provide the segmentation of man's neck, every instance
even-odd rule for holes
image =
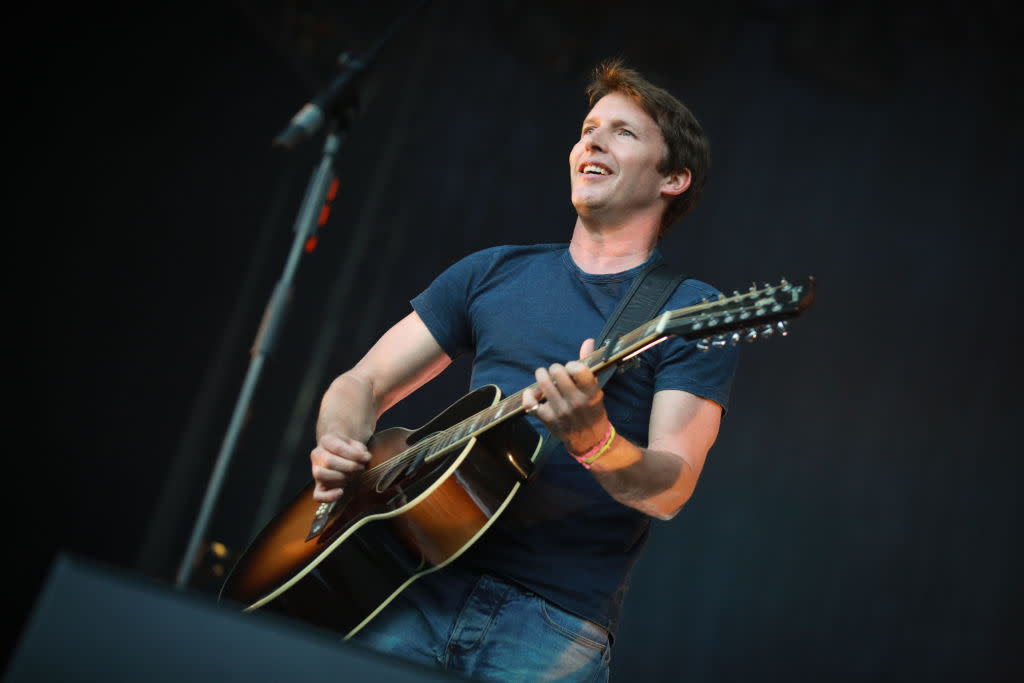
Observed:
[[[639,225],[599,226],[588,225],[583,218],[577,218],[569,248],[570,254],[578,267],[585,272],[593,274],[604,274],[621,272],[642,264],[651,256],[657,244],[657,229],[650,226]]]

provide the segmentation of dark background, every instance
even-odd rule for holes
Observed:
[[[693,499],[673,522],[658,524],[635,576],[613,662],[616,680],[1002,680],[1021,675],[1022,575],[1018,440],[1021,330],[1015,271],[1020,252],[1022,122],[1019,31],[1009,3],[847,3],[825,7],[806,2],[633,3],[449,2],[430,2],[376,59],[362,88],[361,108],[336,166],[341,188],[315,250],[301,259],[280,341],[262,374],[206,536],[236,553],[286,497],[306,483],[316,404],[327,384],[409,308],[408,303],[442,268],[473,250],[497,244],[569,240],[573,219],[565,163],[587,106],[582,93],[590,68],[606,57],[621,56],[688,102],[711,136],[714,164],[705,201],[665,239],[662,249],[681,269],[727,290],[781,278],[817,277],[819,299],[787,338],[744,347],[730,411]],[[269,144],[293,114],[333,77],[340,52],[364,53],[412,3],[384,0],[372,3],[277,2],[41,11],[12,18],[9,38],[29,38],[7,57],[10,161],[7,289],[12,315],[8,469],[7,603],[14,633],[21,627],[57,551],[76,553],[168,583],[173,581],[249,365],[249,353],[275,282],[282,276],[302,192],[321,153],[322,135],[287,154]],[[393,410],[381,424],[418,425],[466,391],[467,361],[462,359],[430,388]],[[193,590],[211,593],[217,581],[204,555]]]

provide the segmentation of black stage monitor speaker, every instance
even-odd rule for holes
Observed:
[[[394,660],[355,644],[343,642],[338,636],[270,614],[248,613],[215,602],[213,597],[183,591],[62,553],[56,559],[8,665],[4,680],[13,683],[47,681],[159,682],[214,681],[218,683],[315,681],[450,682],[461,678],[442,672]]]

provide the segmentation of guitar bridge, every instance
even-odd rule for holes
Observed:
[[[336,503],[321,503],[317,510],[308,534],[305,540],[307,542],[320,535],[326,527],[331,513]]]

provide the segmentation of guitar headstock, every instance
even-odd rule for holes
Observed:
[[[737,343],[742,340],[751,342],[778,334],[785,336],[788,332],[788,320],[798,316],[812,304],[814,297],[814,279],[810,277],[800,282],[789,282],[784,279],[775,284],[766,284],[761,287],[753,286],[746,292],[734,292],[733,296],[720,295],[717,300],[706,300],[699,304],[671,312],[665,324],[665,331],[689,340],[700,339],[698,346],[703,350]]]

